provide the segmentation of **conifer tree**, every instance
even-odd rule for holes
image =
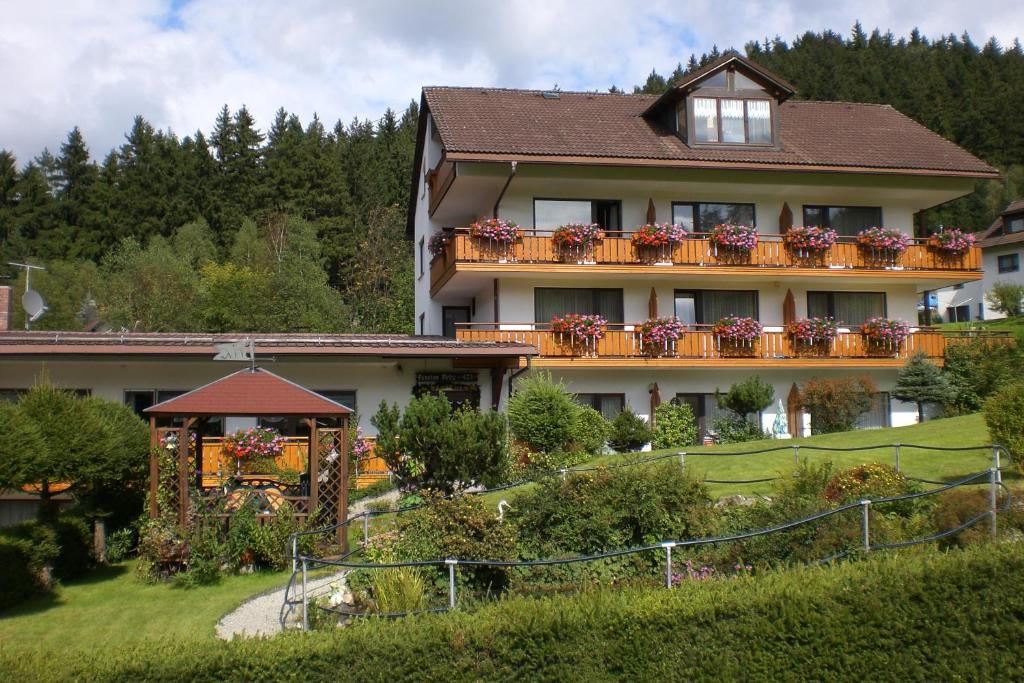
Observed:
[[[894,391],[893,396],[899,400],[916,403],[919,423],[924,421],[924,406],[929,403],[941,405],[947,403],[953,399],[953,391],[947,379],[936,365],[929,361],[923,352],[919,352],[909,359],[900,371]]]

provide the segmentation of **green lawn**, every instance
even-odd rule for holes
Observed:
[[[111,648],[153,641],[165,643],[208,640],[214,637],[214,628],[220,618],[251,596],[284,585],[288,579],[288,572],[265,572],[227,577],[217,585],[188,589],[176,588],[169,584],[145,584],[136,579],[134,561],[100,569],[59,588],[55,595],[37,598],[0,613],[0,652],[31,651],[58,653],[67,648]]]
[[[787,440],[771,440],[706,447],[691,447],[686,449],[686,468],[700,478],[724,480],[747,480],[773,477],[791,472],[795,467],[792,446],[820,446],[844,448],[874,446],[883,446],[875,449],[853,452],[801,451],[800,458],[813,463],[831,461],[837,469],[842,469],[870,462],[895,463],[894,443],[949,447],[981,446],[969,452],[935,452],[901,446],[900,463],[901,471],[908,476],[940,481],[949,481],[989,468],[992,462],[991,450],[983,447],[990,440],[981,414],[940,419],[913,426],[873,430],[862,430]],[[771,483],[753,484],[708,484],[712,494],[719,497],[735,494],[765,493],[771,489]],[[656,451],[652,453],[620,454],[595,458],[578,467],[618,464],[676,451]],[[784,445],[787,450],[777,453],[713,457],[715,453],[755,451]],[[486,499],[494,503],[503,498],[511,500],[521,488],[486,494]]]

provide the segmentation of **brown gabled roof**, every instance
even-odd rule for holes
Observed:
[[[997,217],[992,224],[982,235],[978,244],[983,248],[1008,245],[1024,242],[1024,232],[1016,232],[1008,234],[998,234],[1003,228],[1005,216],[1007,216],[1024,213],[1024,200],[1016,200],[1008,205]]]
[[[528,344],[493,342],[465,342],[442,337],[389,334],[250,334],[122,333],[94,333],[75,331],[0,331],[0,356],[19,355],[153,355],[214,357],[216,344],[254,339],[257,356],[404,357],[423,357],[446,358],[475,357],[506,358],[537,354],[536,348]]]
[[[257,367],[244,369],[188,392],[145,409],[146,414],[154,416],[277,416],[328,417],[347,415],[353,411],[349,408],[264,369]]]
[[[651,95],[568,92],[546,97],[542,91],[487,88],[431,87],[424,89],[424,101],[432,115],[448,158],[456,160],[512,160],[572,163],[674,166],[712,168],[785,168],[957,175],[973,177],[998,177],[998,171],[986,163],[887,105],[828,102],[788,101],[779,105],[781,145],[777,148],[744,148],[690,147],[677,136],[642,115],[658,99]]]

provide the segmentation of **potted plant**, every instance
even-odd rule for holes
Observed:
[[[578,351],[587,356],[597,356],[596,346],[598,341],[604,337],[607,321],[599,315],[568,314],[562,317],[556,316],[551,319],[551,328],[559,343],[569,348],[574,354]]]
[[[873,350],[894,353],[898,352],[900,346],[908,337],[910,333],[910,325],[904,321],[879,317],[871,317],[861,325],[861,331],[868,343],[869,348]]]
[[[604,238],[604,233],[598,224],[569,223],[556,228],[552,236],[552,240],[562,260],[574,260],[578,263],[595,263],[593,248],[595,242]]]
[[[432,235],[428,242],[428,250],[433,259],[443,254],[447,246],[452,240],[454,236],[452,230],[439,230]]]
[[[858,233],[857,241],[859,246],[868,252],[870,257],[873,261],[882,262],[888,267],[895,267],[900,256],[910,246],[910,238],[897,229],[893,229],[878,227],[872,227]]]
[[[756,342],[760,337],[764,329],[760,322],[750,317],[732,316],[727,316],[720,319],[712,327],[711,331],[717,340],[720,351],[730,350],[740,352],[748,352],[753,350]]]
[[[236,472],[241,474],[243,464],[250,466],[257,464],[262,465],[272,461],[283,453],[285,439],[274,428],[257,427],[241,430],[224,437],[224,454],[236,460]]]
[[[838,235],[836,231],[828,228],[816,227],[792,227],[784,235],[783,240],[786,246],[799,258],[810,258],[823,256],[837,241]]]
[[[681,226],[664,223],[655,223],[640,226],[634,229],[631,238],[631,242],[636,249],[639,260],[645,263],[672,264],[671,254],[673,246],[682,242],[688,233]]]
[[[633,337],[638,341],[641,352],[651,355],[658,355],[665,354],[674,355],[676,351],[676,341],[684,334],[686,327],[677,317],[660,317],[649,319],[637,325]]]
[[[929,245],[944,255],[954,257],[963,257],[974,244],[976,240],[975,235],[957,228],[948,228],[942,226],[929,238]]]
[[[744,258],[748,258],[753,250],[758,246],[758,235],[755,227],[738,224],[718,224],[710,231],[709,238],[715,248],[715,256],[738,256]]]
[[[470,235],[485,244],[486,248],[496,255],[500,262],[505,262],[513,259],[512,248],[515,242],[521,235],[518,225],[513,221],[495,218],[490,218],[473,223],[470,227]]]
[[[819,351],[825,351],[838,335],[838,326],[835,320],[831,318],[809,318],[795,321],[787,325],[787,330],[798,347],[803,347]]]

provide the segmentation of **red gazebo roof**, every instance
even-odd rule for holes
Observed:
[[[257,367],[252,369],[246,368],[181,395],[147,408],[144,412],[152,416],[275,416],[330,417],[350,414],[353,410],[266,370]]]

